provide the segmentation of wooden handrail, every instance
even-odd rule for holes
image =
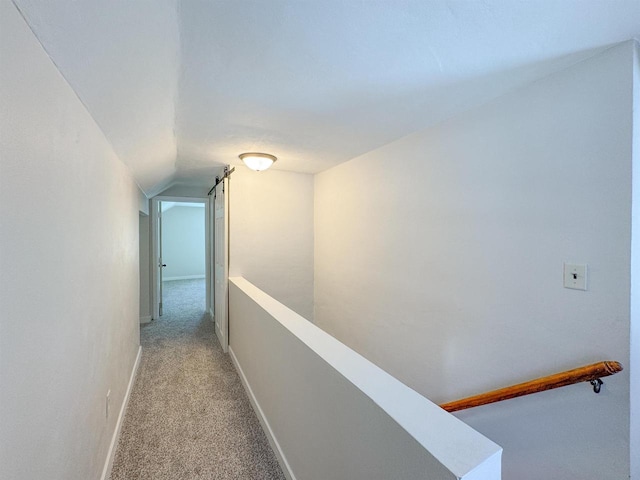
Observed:
[[[618,361],[603,361],[597,363],[543,377],[530,381],[503,388],[451,402],[441,404],[440,407],[449,412],[458,411],[539,392],[586,381],[594,382],[594,391],[599,392],[599,387],[602,383],[599,378],[612,375],[623,370],[623,366]]]

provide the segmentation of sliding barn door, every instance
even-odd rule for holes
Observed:
[[[228,352],[228,179],[224,179],[215,189],[215,196],[214,207],[215,213],[214,217],[215,225],[215,243],[214,248],[215,264],[214,281],[215,285],[214,300],[214,312],[215,328],[216,334],[224,351]]]
[[[163,262],[163,254],[162,223],[162,202],[158,202],[158,245],[159,257],[158,261],[159,301],[159,316],[163,316],[163,268],[167,266]]]

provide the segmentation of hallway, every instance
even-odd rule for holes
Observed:
[[[141,327],[142,359],[128,407],[111,475],[112,480],[155,479],[284,479],[276,459],[254,413],[238,376],[228,356],[223,353],[214,333],[213,324],[204,314],[204,280],[178,280],[164,283],[164,315],[158,320]]]

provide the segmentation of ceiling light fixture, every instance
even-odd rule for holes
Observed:
[[[278,159],[274,156],[266,153],[260,153],[250,152],[240,154],[239,157],[245,164],[249,168],[255,171],[262,171],[267,169]]]

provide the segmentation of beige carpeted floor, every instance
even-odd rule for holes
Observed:
[[[165,281],[164,296],[165,314],[158,320],[143,326],[141,330],[142,358],[127,410],[111,476],[111,480],[252,479],[285,479],[246,395],[239,378],[228,356],[223,353],[214,333],[213,324],[204,314],[204,280],[199,280]]]

